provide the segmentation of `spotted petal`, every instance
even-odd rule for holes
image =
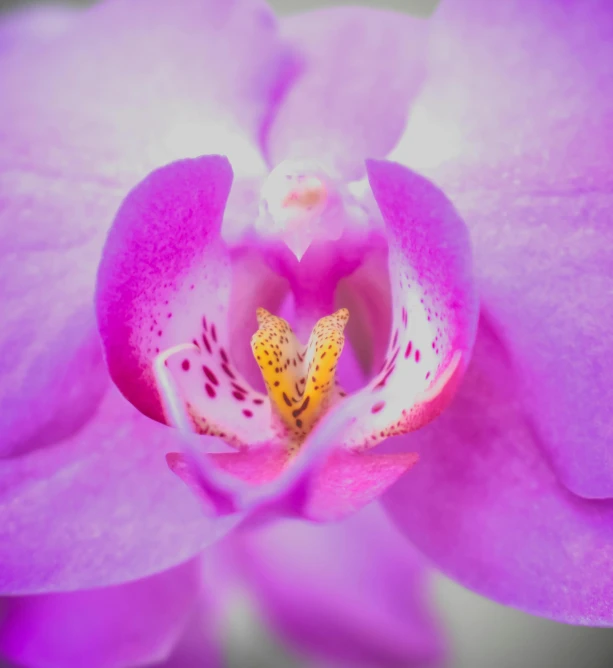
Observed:
[[[432,77],[417,105],[413,124],[408,127],[404,149],[395,158],[426,172],[449,193],[470,228],[475,248],[475,269],[484,303],[500,327],[522,385],[522,402],[540,437],[540,441],[562,482],[577,494],[590,498],[613,498],[612,416],[613,390],[609,363],[613,317],[611,194],[613,187],[613,14],[608,0],[578,1],[518,0],[491,3],[487,0],[449,0],[433,18]]]
[[[258,522],[271,515],[307,518],[317,522],[338,520],[357,511],[382,494],[416,464],[418,457],[412,452],[366,454],[349,452],[337,446],[358,415],[370,406],[370,396],[359,394],[346,400],[351,402],[351,407],[340,414],[329,410],[295,455],[277,442],[264,445],[241,452],[215,453],[205,454],[197,445],[179,452],[170,453],[167,457],[169,466],[201,500],[206,512],[221,515],[247,514],[251,521]],[[359,383],[363,375],[349,345],[346,355],[341,357],[342,375],[350,388]]]
[[[355,400],[370,401],[367,411],[356,413],[356,419],[344,435],[342,443],[353,449],[371,447],[387,437],[417,429],[436,417],[450,401],[469,359],[475,332],[478,309],[471,271],[471,255],[467,231],[462,221],[444,195],[425,179],[394,163],[370,161],[367,165],[371,187],[384,220],[389,247],[389,273],[392,295],[392,334],[383,368],[358,395]],[[343,413],[352,409],[353,402],[337,409]]]
[[[420,464],[381,500],[403,533],[442,570],[476,592],[501,603],[567,623],[600,626],[613,626],[613,574],[610,566],[613,555],[613,502],[609,500],[588,500],[575,496],[559,483],[540,447],[538,436],[522,408],[521,395],[510,355],[488,315],[481,319],[474,356],[455,401],[436,422],[413,435],[386,444],[402,450],[406,447],[417,448],[421,456]]]
[[[252,391],[233,365],[229,355],[229,319],[228,308],[231,283],[231,268],[228,252],[219,235],[225,205],[232,181],[232,171],[227,159],[219,157],[205,157],[174,163],[153,173],[133,190],[123,203],[108,237],[98,275],[97,305],[100,328],[112,377],[125,396],[144,413],[160,421],[177,422],[175,407],[161,401],[177,394],[179,403],[178,414],[186,413],[194,431],[220,436],[233,444],[248,444],[270,438],[270,406],[266,396]]]

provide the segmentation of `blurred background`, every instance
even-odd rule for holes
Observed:
[[[448,633],[451,659],[448,668],[613,668],[613,629],[594,629],[568,626],[537,618],[496,604],[468,591],[439,574],[435,574],[433,584],[434,606]],[[228,665],[232,668],[299,668],[305,666],[259,618],[254,604],[245,596],[237,596],[227,620],[227,637]],[[279,15],[285,15],[333,4],[340,5],[360,4],[392,9],[422,16],[428,15],[435,11],[439,0],[371,0],[367,2],[331,2],[327,0],[267,0]],[[33,0],[0,0],[0,12],[35,4]],[[78,5],[90,4],[85,0],[70,0],[63,4]]]

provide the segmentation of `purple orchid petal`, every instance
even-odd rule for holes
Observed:
[[[200,559],[194,559],[182,565],[154,576],[119,586],[83,591],[5,598],[0,600],[2,619],[0,626],[0,655],[31,668],[123,668],[129,665],[146,665],[166,659],[185,630],[200,597]]]
[[[298,647],[317,659],[337,664],[391,666],[420,664],[441,658],[441,638],[427,607],[424,571],[416,552],[394,529],[377,505],[373,505],[341,523],[314,525],[294,520],[286,520],[270,524],[253,531],[235,533],[225,547],[232,552],[237,567],[273,625]]]
[[[38,40],[23,35],[23,23],[2,19],[2,39],[22,43],[24,48],[7,48],[0,60],[0,125],[4,130],[0,139],[0,247],[0,287],[4,316],[0,345],[2,385],[0,389],[1,454],[17,454],[71,436],[91,417],[107,385],[91,307],[95,274],[106,231],[125,193],[152,168],[181,156],[213,152],[222,145],[226,154],[239,156],[239,166],[256,150],[260,131],[275,104],[279,85],[285,75],[286,51],[280,46],[271,13],[258,3],[186,1],[175,7],[161,0],[149,2],[118,0],[75,13],[73,26],[59,39]]]
[[[397,156],[416,168],[424,167],[452,198],[470,228],[475,250],[475,268],[484,304],[500,328],[522,383],[522,402],[561,481],[575,493],[590,498],[613,498],[613,459],[611,455],[613,386],[607,367],[613,324],[613,240],[608,195],[613,187],[613,14],[608,0],[585,3],[578,1],[516,0],[492,3],[487,0],[463,0],[444,4],[436,17],[432,79],[417,103],[415,122],[406,135],[406,154]]]
[[[487,317],[482,318],[473,359],[455,401],[434,424],[410,436],[410,447],[420,449],[420,464],[383,497],[384,506],[410,540],[441,569],[471,589],[501,603],[567,623],[607,626],[613,624],[613,575],[610,566],[613,555],[613,502],[577,498],[558,482],[541,451],[537,436],[523,410],[512,363],[504,346]],[[402,438],[387,444],[402,449]]]
[[[371,402],[366,411],[356,414],[357,418],[343,435],[343,444],[356,449],[371,447],[387,437],[419,428],[437,416],[450,401],[470,357],[478,311],[471,271],[470,245],[464,224],[442,193],[425,179],[394,163],[370,161],[367,166],[371,186],[385,223],[389,246],[389,259],[393,314],[391,340],[383,367],[371,382],[357,394]],[[345,415],[352,404],[341,403],[336,410]]]
[[[239,371],[245,378],[251,387],[265,393],[265,386],[251,346],[251,336],[258,328],[256,313],[258,308],[264,308],[273,313],[279,313],[288,292],[288,281],[276,273],[267,265],[265,257],[255,249],[246,247],[234,250],[231,254],[232,264],[232,284],[229,307],[229,311],[232,315],[229,330],[229,354]]]
[[[369,252],[355,271],[339,283],[338,290],[339,302],[346,306],[351,314],[346,330],[348,338],[356,354],[363,372],[371,377],[382,367],[391,337],[392,313],[390,280],[387,248],[383,247]],[[341,358],[341,362],[347,357],[345,352]],[[343,383],[350,392],[352,390]]]
[[[125,401],[115,389],[110,389],[97,411],[96,417],[75,434],[61,443],[20,457],[0,461],[0,591],[7,594],[18,594],[85,589],[119,583],[153,574],[190,558],[231,529],[238,520],[232,517],[221,519],[203,517],[200,506],[179,481],[175,480],[166,467],[164,454],[180,447],[181,434],[142,416]]]
[[[195,429],[244,444],[266,441],[271,436],[269,399],[251,391],[232,363],[229,354],[229,296],[232,276],[229,255],[219,236],[223,212],[232,181],[232,171],[226,158],[210,156],[171,164],[152,173],[128,195],[117,215],[106,244],[98,275],[97,306],[99,323],[111,376],[124,395],[145,414],[159,420],[173,421],[160,402],[162,374],[175,386]]]
[[[333,7],[298,15],[282,20],[282,32],[297,49],[302,60],[303,70],[289,91],[270,127],[266,143],[269,162],[274,165],[286,159],[315,159],[325,164],[336,173],[350,179],[362,177],[364,156],[383,157],[391,150],[401,135],[406,122],[409,103],[423,80],[426,22],[404,14],[357,7]]]
[[[350,515],[377,498],[418,462],[418,456],[412,453],[376,454],[354,454],[338,449],[332,452],[311,476],[303,503],[296,510],[298,515],[317,522],[335,521]],[[214,453],[203,456],[209,459],[222,470],[234,477],[251,485],[268,485],[281,475],[286,466],[291,465],[287,454],[276,445],[238,453]],[[200,476],[187,458],[179,453],[170,453],[167,458],[169,466],[204,502],[208,509],[211,504],[219,514],[239,512],[241,508],[230,494],[224,494],[207,484],[209,478]]]

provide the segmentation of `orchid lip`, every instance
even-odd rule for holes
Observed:
[[[343,331],[349,317],[347,309],[342,309],[317,321],[307,345],[301,345],[287,322],[260,308],[257,313],[259,328],[252,338],[252,350],[263,376],[269,397],[270,425],[275,440],[291,454],[297,450],[324,414],[346,395],[335,379],[335,371],[344,343]],[[206,433],[221,437],[230,445],[241,448],[250,446],[229,430],[218,426],[207,416],[199,415],[169,367],[169,361],[182,357],[181,369],[190,372],[191,362],[187,355],[202,356],[198,345],[187,343],[171,347],[156,355],[153,361],[153,370],[168,422],[185,433],[199,431],[199,424],[207,423]],[[205,365],[205,373],[210,373]]]

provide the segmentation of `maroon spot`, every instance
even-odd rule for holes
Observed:
[[[386,373],[382,380],[376,385],[374,389],[380,389],[384,387],[388,378],[394,370],[396,366],[392,366]]]
[[[299,428],[301,428],[303,423],[302,424],[302,420],[298,419],[296,421],[296,426]]]
[[[216,376],[208,367],[203,365],[202,369],[209,381],[214,385],[219,385],[219,382]]]
[[[426,380],[429,379],[429,378],[431,374],[431,372],[428,372],[425,377]]]
[[[254,404],[259,405],[263,404],[264,402],[263,400],[258,398],[259,399],[254,399],[253,402]]]
[[[231,382],[232,386],[238,391],[246,395],[247,393],[248,395],[248,390],[247,390],[241,386],[237,383],[235,382]]]
[[[415,352],[415,361],[418,362],[420,361],[420,351],[417,349]]]
[[[172,313],[168,313],[167,316],[167,318],[171,318],[172,317]]]
[[[202,335],[202,339],[204,344],[206,348],[210,355],[212,353],[212,349],[207,337],[206,334],[203,333]]]
[[[208,383],[206,383],[205,386],[205,390],[210,398],[214,398],[216,397],[216,393],[213,387]]]
[[[395,348],[398,342],[399,332],[399,331],[400,330],[396,329],[393,337],[392,348]]]
[[[291,401],[285,392],[283,392],[283,399],[287,406],[291,407],[292,405]]]
[[[202,325],[205,331],[208,331],[208,326],[207,321],[205,316],[203,316],[202,319]]]
[[[413,342],[409,341],[407,347],[405,351],[404,357],[407,358],[410,356],[412,349],[412,343]]]
[[[197,340],[195,339],[193,339],[192,342],[198,349],[199,350],[200,350],[200,346]]]
[[[217,342],[217,335],[216,328],[214,324],[211,325],[211,330],[210,330],[212,338],[214,342]]]
[[[228,355],[227,354],[223,348],[220,348],[219,350],[221,358],[222,358],[223,362],[227,364],[229,361]]]
[[[279,381],[275,381],[274,384],[275,387],[278,387],[280,383]]]
[[[326,356],[327,352],[326,350],[323,354],[322,352],[321,359],[322,359]]]
[[[300,407],[292,412],[292,417],[296,418],[307,408],[309,404],[310,398],[311,397],[307,396]]]
[[[157,334],[160,338],[162,335],[162,330],[159,330],[157,333]]]
[[[236,391],[235,390],[232,394],[232,395],[235,399],[239,401],[243,401],[245,400],[245,396],[243,393]]]
[[[223,371],[232,379],[234,380],[237,378],[236,377],[232,371],[230,369],[227,364],[223,363],[222,366]]]
[[[188,371],[190,368],[190,363],[188,359],[184,359],[182,362],[182,368],[184,371]]]
[[[252,411],[248,410],[249,409],[245,409],[244,408],[243,413],[245,416],[246,417],[251,418],[253,415]]]
[[[399,349],[396,349],[388,365],[388,367],[392,367],[394,365],[397,358],[399,354]]]
[[[375,414],[379,412],[384,408],[385,404],[385,402],[377,402],[371,409],[371,413]]]

